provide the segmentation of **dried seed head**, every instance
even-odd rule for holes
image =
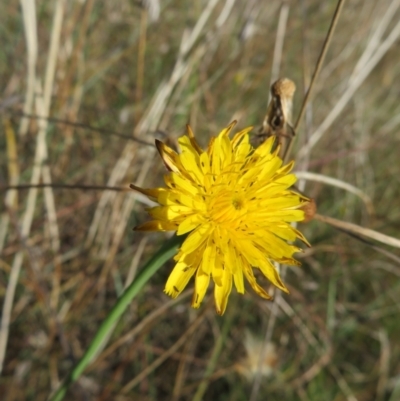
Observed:
[[[307,222],[311,221],[316,213],[317,209],[316,202],[315,203],[314,199],[310,199],[309,202],[305,203],[300,209],[304,211],[305,215],[303,222]]]
[[[295,91],[296,89],[295,83],[291,80],[287,78],[281,78],[273,83],[271,87],[271,94],[274,96],[278,96],[292,99]]]

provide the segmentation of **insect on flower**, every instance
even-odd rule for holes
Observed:
[[[161,142],[155,143],[169,172],[164,177],[166,188],[143,189],[131,184],[131,188],[158,202],[159,206],[149,208],[148,212],[154,219],[134,228],[139,231],[176,231],[177,235],[188,234],[174,259],[176,264],[166,283],[165,292],[174,298],[185,288],[191,277],[195,275],[195,285],[192,306],[198,308],[203,300],[211,279],[214,283],[214,296],[217,313],[224,314],[233,284],[239,293],[245,293],[245,277],[255,292],[266,300],[272,298],[257,282],[253,270],[258,269],[275,286],[283,291],[288,291],[272,261],[293,265],[299,264],[293,257],[294,253],[302,250],[289,242],[299,239],[308,244],[303,235],[289,223],[304,220],[304,212],[300,209],[309,199],[289,189],[296,181],[295,175],[290,173],[293,167],[293,161],[285,166],[279,156],[279,147],[274,147],[275,138],[271,137],[257,148],[253,148],[249,140],[250,127],[238,132],[230,140],[229,135],[236,122],[234,122],[210,140],[208,147],[204,150],[199,146],[191,129],[178,140],[181,150],[179,154]]]

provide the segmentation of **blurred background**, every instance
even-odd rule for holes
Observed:
[[[270,83],[282,76],[295,81],[294,122],[298,115],[338,4],[337,1],[185,0],[106,0],[6,1],[0,3],[0,176],[1,196],[0,235],[1,364],[0,391],[2,401],[45,400],[78,361],[123,289],[168,236],[133,232],[132,227],[147,220],[145,200],[128,189],[130,182],[146,187],[160,186],[165,169],[153,146],[155,137],[173,145],[189,121],[201,145],[236,118],[239,129],[251,125],[261,127],[267,109]],[[286,282],[291,293],[273,303],[260,299],[250,290],[243,296],[233,292],[224,317],[215,314],[211,288],[201,310],[190,309],[192,282],[179,298],[173,301],[162,292],[173,262],[160,269],[122,317],[101,353],[69,391],[66,400],[231,400],[304,400],[395,401],[400,399],[400,258],[398,250],[372,241],[361,241],[318,220],[298,226],[313,246],[301,255],[302,267],[287,269]],[[346,0],[343,6],[315,87],[297,131],[292,153],[303,191],[317,202],[318,213],[397,237],[400,229],[399,151],[400,141],[400,0]],[[122,187],[122,191],[106,191],[103,186]],[[17,190],[5,190],[9,185],[27,185]],[[264,343],[265,359],[258,361]],[[28,187],[44,183],[46,188]]]

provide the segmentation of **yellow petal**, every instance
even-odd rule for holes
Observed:
[[[234,120],[225,128],[220,132],[218,136],[220,137],[224,136],[228,136],[230,133],[232,129],[237,123],[237,122],[238,121]]]
[[[170,275],[167,281],[164,291],[165,293],[173,298],[177,297],[183,290],[186,286],[188,282],[193,275],[196,269],[188,267],[185,263],[177,263]]]
[[[276,139],[273,135],[266,140],[256,149],[256,153],[260,155],[267,155],[271,154],[272,149],[276,140]]]
[[[199,145],[196,140],[193,132],[190,126],[188,125],[187,124],[187,129],[188,135],[190,139],[190,141],[193,147],[199,155],[203,152],[203,151]]]
[[[224,135],[219,135],[216,139],[214,145],[212,156],[212,174],[219,175],[226,165],[231,164],[232,160],[232,146],[230,141],[228,137]]]
[[[211,227],[208,225],[202,225],[191,233],[189,235],[186,239],[182,245],[181,249],[183,253],[191,254],[194,250],[199,249],[201,245],[203,245],[211,231]]]
[[[138,187],[133,184],[130,184],[130,188],[141,193],[146,196],[156,201],[157,201],[160,194],[167,192],[168,191],[164,188],[142,188]]]
[[[267,259],[264,259],[263,263],[261,263],[257,266],[262,272],[267,279],[274,285],[283,291],[287,293],[289,293],[288,289],[286,287],[282,281],[277,270],[273,264]]]
[[[286,223],[279,223],[281,224],[276,224],[274,228],[273,229],[273,233],[283,239],[287,241],[295,241],[297,237],[298,236],[296,230],[290,224]]]
[[[281,239],[275,235],[266,230],[262,230],[261,236],[256,235],[252,238],[253,243],[257,244],[259,248],[263,249],[267,252],[274,258],[281,258],[285,256],[291,256],[294,252],[298,251],[298,248],[291,245]]]
[[[180,161],[179,156],[175,151],[160,141],[156,139],[155,142],[157,149],[159,152],[162,158],[167,169],[173,172],[178,173],[185,175],[187,175],[186,174],[185,170]]]
[[[211,231],[208,237],[207,243],[202,256],[202,268],[205,273],[209,275],[210,275],[214,268],[215,264],[216,252],[216,248],[213,242],[213,236]]]
[[[200,248],[195,251],[189,254],[185,253],[180,249],[179,248],[177,255],[173,258],[178,262],[183,263],[186,265],[197,269],[201,262],[201,257],[203,250],[204,249]]]
[[[148,208],[147,211],[154,219],[164,221],[170,221],[175,223],[179,223],[183,219],[192,214],[192,209],[184,206],[157,206],[152,208]]]
[[[215,137],[211,137],[207,148],[207,152],[209,156],[212,155],[214,145],[216,137],[215,139]]]
[[[244,143],[249,143],[248,140],[248,135],[247,135],[253,128],[253,126],[250,126],[236,133],[232,139],[232,147],[234,148],[239,145],[238,144],[243,142],[243,139],[245,139]]]
[[[167,186],[172,189],[183,193],[193,197],[196,196],[199,191],[199,187],[190,179],[179,174],[175,173],[171,173],[165,176],[164,175],[164,180]]]
[[[160,194],[158,198],[158,202],[162,205],[169,206],[185,206],[191,209],[204,210],[206,209],[204,203],[196,197],[175,190],[173,191],[166,191]]]
[[[142,232],[149,231],[174,231],[178,229],[178,225],[174,223],[170,222],[163,221],[157,220],[153,220],[141,224],[135,227],[134,228],[135,231],[144,231]]]
[[[235,286],[238,293],[243,294],[244,294],[245,290],[244,285],[243,272],[243,268],[244,267],[240,266],[233,275]]]
[[[228,301],[229,296],[232,288],[232,275],[225,269],[222,276],[222,285],[215,285],[214,292],[215,305],[217,313],[220,315],[224,315]]]
[[[244,273],[248,281],[253,289],[256,293],[258,295],[265,299],[270,300],[272,299],[272,296],[271,296],[261,287],[257,283],[251,267],[247,264],[244,269]]]
[[[196,153],[183,149],[183,151],[180,155],[180,160],[186,172],[196,183],[201,185],[203,182],[203,174],[200,167],[200,158]]]
[[[200,225],[202,221],[200,217],[196,214],[193,215],[188,217],[183,220],[179,225],[178,232],[177,230],[177,235],[181,235],[189,232],[195,229]]]
[[[265,258],[265,257],[264,253],[259,250],[259,249],[255,247],[251,240],[245,239],[241,239],[240,243],[241,247],[241,253],[245,260],[252,266],[257,266],[261,263],[262,263]]]
[[[195,284],[195,291],[193,295],[192,302],[192,307],[195,308],[199,308],[200,305],[206,293],[209,283],[210,279],[209,275],[204,273],[201,268],[197,269]]]
[[[200,164],[202,171],[203,175],[209,174],[210,172],[210,161],[208,153],[205,152],[200,155]]]

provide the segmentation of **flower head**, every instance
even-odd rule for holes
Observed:
[[[272,298],[257,282],[253,270],[258,269],[275,286],[288,293],[273,262],[295,265],[299,264],[292,256],[301,249],[287,242],[293,242],[298,238],[307,243],[306,238],[289,223],[304,220],[304,212],[299,209],[308,199],[288,189],[297,181],[295,175],[290,173],[294,162],[284,165],[278,154],[279,147],[274,150],[274,137],[270,138],[256,149],[251,146],[248,134],[252,127],[239,131],[230,139],[229,134],[235,122],[220,132],[216,138],[212,138],[206,150],[200,148],[189,126],[188,134],[179,138],[180,154],[157,140],[156,145],[169,172],[165,177],[166,188],[144,189],[131,185],[136,190],[157,201],[160,205],[147,210],[154,219],[135,228],[142,231],[165,231],[176,230],[178,235],[189,233],[175,257],[176,264],[166,283],[165,292],[174,298],[184,289],[191,277],[195,274],[195,287],[192,303],[193,308],[199,307],[204,297],[211,278],[214,283],[215,302],[217,313],[224,314],[233,283],[238,293],[245,293],[244,276],[258,295],[266,299]]]

